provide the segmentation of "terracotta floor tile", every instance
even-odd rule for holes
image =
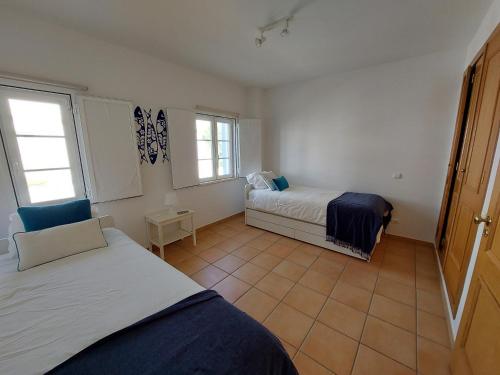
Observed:
[[[331,295],[332,298],[338,301],[348,305],[354,308],[363,312],[368,312],[371,300],[372,294],[366,290],[351,285],[343,282],[339,281],[336,285]]]
[[[208,263],[202,259],[196,256],[187,259],[177,264],[176,267],[178,270],[184,273],[189,276],[197,272],[205,267],[209,265],[209,263]]]
[[[321,323],[316,322],[307,337],[301,349],[307,355],[338,375],[349,375],[355,358],[358,345],[356,341],[332,329]]]
[[[451,357],[451,351],[447,348],[421,337],[418,337],[417,342],[417,364],[419,375],[450,375],[450,370],[449,366]]]
[[[416,312],[415,308],[395,301],[386,297],[374,294],[372,298],[369,314],[394,325],[412,332],[416,332]]]
[[[398,283],[398,282],[379,276],[377,282],[375,289],[375,293],[379,294],[397,301],[411,306],[415,306],[416,302],[416,292],[415,288],[407,286],[408,285]]]
[[[280,235],[275,233],[270,232],[266,232],[262,236],[258,237],[272,242],[274,242],[273,243],[277,241],[283,237],[283,236]]]
[[[260,236],[248,242],[247,245],[258,249],[263,251],[264,250],[271,246],[274,242]]]
[[[245,312],[259,322],[263,322],[266,317],[272,312],[279,302],[278,300],[254,288],[252,288],[236,301],[235,306]]]
[[[320,255],[323,250],[323,248],[311,244],[305,243],[301,243],[296,249],[296,250],[300,250],[310,255],[316,256],[316,257]]]
[[[445,319],[429,313],[423,311],[417,310],[417,329],[418,335],[422,336],[428,339],[445,346],[450,348],[450,343],[449,338],[447,324]]]
[[[228,239],[218,243],[217,246],[218,248],[227,252],[231,252],[242,246],[243,243],[241,241],[237,241],[234,237],[230,239]]]
[[[387,267],[383,265],[380,270],[379,277],[383,277],[383,278],[398,282],[410,287],[415,287],[415,275],[392,267]]]
[[[221,295],[229,302],[232,303],[236,301],[240,297],[252,286],[230,275],[224,279],[213,287],[212,289],[217,291]]]
[[[288,343],[284,340],[278,337],[279,338],[281,343],[287,352],[291,360],[294,357],[297,352],[297,348]]]
[[[284,297],[289,290],[293,287],[294,283],[291,281],[274,273],[271,272],[259,281],[255,286],[262,291],[280,300]]]
[[[166,250],[165,251],[164,256],[164,260],[170,264],[174,266],[187,259],[193,257],[193,254],[182,248],[178,247],[170,249]]]
[[[439,278],[427,277],[422,275],[418,275],[416,279],[416,285],[417,289],[421,289],[426,291],[432,293],[440,295],[441,293],[441,289],[440,282]]]
[[[327,298],[327,297],[321,294],[303,286],[297,283],[287,294],[283,301],[284,302],[297,310],[306,314],[314,318],[318,315]]]
[[[320,253],[320,257],[326,259],[335,263],[343,269],[344,266],[349,262],[350,258],[349,256],[340,253],[332,250],[325,249]]]
[[[269,271],[255,265],[251,263],[246,263],[241,267],[234,272],[233,271],[233,275],[240,279],[252,285],[256,283],[266,275]]]
[[[306,252],[299,247],[292,252],[292,253],[287,256],[287,260],[291,261],[295,263],[304,267],[310,267],[314,261],[318,258],[316,255],[312,255]]]
[[[416,369],[416,335],[393,325],[376,318],[368,316],[365,325],[361,340],[362,343],[379,352],[413,369]]]
[[[329,296],[336,282],[335,280],[320,273],[312,270],[308,270],[302,277],[299,281],[299,283],[320,293],[324,295]]]
[[[415,371],[363,345],[360,345],[352,373],[352,375],[416,375]]]
[[[204,287],[208,289],[210,288],[223,279],[229,275],[225,272],[214,266],[208,265],[208,266],[190,276],[191,278]]]
[[[269,330],[295,347],[299,347],[312,325],[314,320],[302,313],[282,303],[268,316],[264,323],[264,324]]]
[[[299,280],[303,275],[306,272],[307,268],[296,264],[287,260],[284,260],[276,266],[272,271],[295,282]]]
[[[277,245],[278,244],[284,245],[293,249],[301,245],[302,243],[302,242],[297,240],[286,237],[282,237],[277,241]]]
[[[246,246],[248,245],[244,245],[239,248],[233,251],[231,254],[243,259],[246,261],[248,261],[256,256],[262,252],[262,251],[254,247]]]
[[[310,269],[320,273],[331,278],[335,280],[339,278],[345,266],[336,262],[330,261],[324,257],[320,257],[311,265]]]
[[[197,255],[209,263],[212,263],[222,258],[228,254],[224,251],[214,246],[206,250],[204,250]]]
[[[229,273],[233,272],[246,263],[243,259],[240,258],[230,254],[213,263],[216,266]]]
[[[333,373],[300,351],[294,359],[294,363],[300,375],[334,375]]]
[[[248,233],[244,230],[236,235],[237,236],[232,237],[232,239],[241,243],[241,244],[245,244],[255,238],[255,235]]]
[[[377,273],[371,272],[366,272],[362,270],[353,268],[349,268],[347,265],[346,268],[340,277],[340,281],[344,282],[357,287],[365,289],[371,292],[373,292],[377,278]]]
[[[417,309],[428,312],[438,316],[445,317],[444,312],[444,308],[441,295],[432,293],[423,290],[417,289]]]
[[[282,258],[263,252],[255,257],[250,262],[256,265],[266,269],[271,270],[276,266],[282,261]]]
[[[363,330],[364,323],[366,318],[366,314],[346,305],[329,298],[317,319],[328,326],[335,329],[356,340],[359,341]]]
[[[266,249],[266,253],[282,258],[284,258],[294,251],[294,249],[293,248],[280,243],[278,242],[273,244],[269,247]]]
[[[424,262],[421,262],[417,261],[416,266],[416,272],[417,276],[422,276],[432,278],[438,278],[440,277],[439,272],[439,268],[437,264],[438,263],[433,264],[429,264]]]

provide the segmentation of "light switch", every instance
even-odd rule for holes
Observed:
[[[392,178],[395,179],[402,179],[403,177],[402,173],[400,172],[395,172],[394,174],[393,172]]]

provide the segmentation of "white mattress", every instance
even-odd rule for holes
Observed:
[[[272,191],[269,189],[254,189],[250,190],[248,199],[245,206],[249,208],[279,215],[307,222],[326,226],[326,216],[327,206],[330,201],[345,193],[341,191],[325,190],[317,188],[298,186],[291,186],[283,191]]]
[[[98,340],[132,324],[204,289],[189,278],[143,248],[117,229],[111,228],[103,230],[109,246],[79,254],[52,262],[21,272],[16,271],[17,260],[0,257],[0,374],[26,374],[43,373],[55,367]]]

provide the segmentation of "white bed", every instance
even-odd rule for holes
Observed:
[[[120,231],[113,228],[102,229],[109,247],[89,251],[41,265],[22,272],[16,272],[17,260],[0,255],[0,375],[45,373],[95,342],[111,334],[205,289],[189,278],[143,248]]]
[[[347,248],[342,247],[325,240],[326,236],[326,216],[327,206],[329,202],[345,192],[300,186],[291,186],[283,191],[273,191],[269,189],[253,189],[253,185],[247,184],[245,188],[245,216],[246,224],[270,231],[355,257],[363,259],[360,255]],[[380,242],[382,228],[380,228],[377,238],[377,243]]]

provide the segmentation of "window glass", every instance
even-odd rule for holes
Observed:
[[[9,99],[9,104],[16,134],[21,135],[39,135],[64,136],[64,130],[61,113],[60,105],[53,103],[38,102],[25,100]]]
[[[233,155],[234,133],[235,121],[232,119],[223,119],[219,117],[204,115],[199,115],[196,122],[198,162],[198,172],[200,181],[204,182],[219,179],[233,177],[234,161]]]
[[[10,164],[17,197],[20,205],[27,205],[55,201],[61,201],[73,198],[85,196],[82,170],[70,98],[67,94],[50,93],[33,90],[0,87],[0,115],[2,119],[0,126],[5,127],[7,159]]]

